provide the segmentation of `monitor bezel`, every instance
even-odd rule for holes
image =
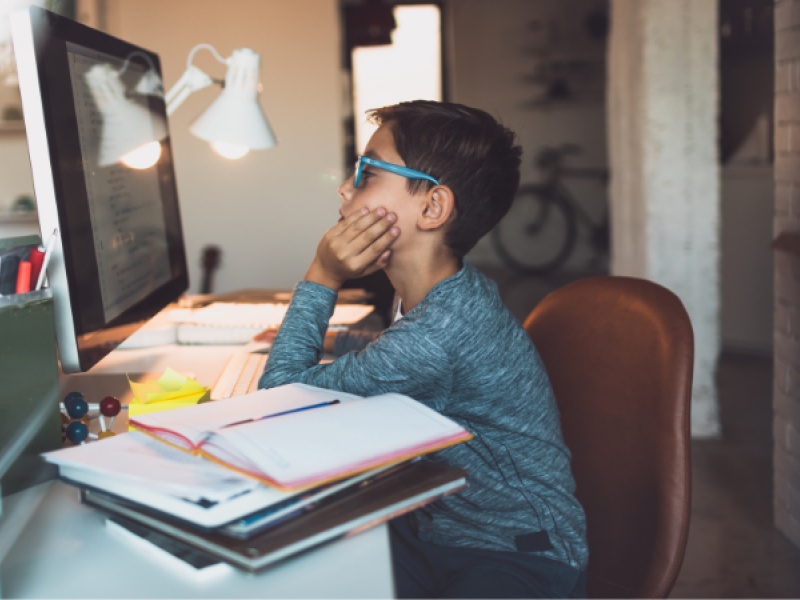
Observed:
[[[43,243],[47,244],[54,231],[58,231],[47,273],[54,296],[57,339],[62,370],[66,373],[88,370],[164,307],[178,298],[188,287],[188,273],[169,133],[162,142],[162,154],[158,165],[170,258],[171,277],[168,282],[108,322],[88,312],[87,290],[80,287],[92,287],[90,272],[97,273],[96,255],[92,244],[93,262],[85,260],[87,244],[78,252],[81,236],[75,234],[76,223],[69,223],[74,211],[83,210],[88,216],[88,201],[85,179],[77,180],[74,161],[77,127],[74,132],[65,132],[63,114],[56,118],[54,111],[74,106],[67,59],[67,42],[124,59],[135,52],[147,55],[161,77],[161,67],[157,54],[38,7],[33,6],[12,15],[12,33],[33,179]],[[163,99],[153,99],[151,106],[167,121]],[[99,283],[91,292],[99,295]],[[72,145],[71,154],[63,148]],[[65,179],[70,179],[68,192]]]

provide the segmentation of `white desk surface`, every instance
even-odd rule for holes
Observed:
[[[394,596],[387,528],[383,525],[351,538],[336,541],[290,558],[257,575],[248,574],[232,568],[224,568],[213,573],[198,574],[185,564],[173,564],[158,551],[128,543],[110,534],[100,512],[80,504],[78,490],[59,482],[49,482],[3,499],[0,531],[0,596],[14,598],[385,598]],[[215,382],[229,355],[242,348],[233,346],[164,346],[150,349],[118,351],[112,353],[92,369],[90,373],[161,372],[168,366],[180,372],[194,374],[199,383],[209,386]]]

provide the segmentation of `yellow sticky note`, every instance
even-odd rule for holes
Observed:
[[[137,383],[128,379],[134,398],[129,404],[129,417],[152,412],[156,412],[193,405],[210,399],[210,388],[202,386],[192,379],[184,376],[171,369],[167,368],[163,375],[156,381]]]
[[[129,417],[134,417],[138,415],[154,412],[158,412],[193,405],[198,403],[204,394],[199,394],[192,400],[162,401],[149,404],[141,404],[137,402],[133,402],[129,404]]]
[[[192,379],[184,376],[171,369],[167,368],[162,376],[154,382],[137,383],[129,380],[130,387],[136,400],[142,404],[170,400],[176,400],[185,396],[191,396],[209,389],[202,386]]]

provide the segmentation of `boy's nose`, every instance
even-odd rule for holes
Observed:
[[[355,189],[353,185],[354,179],[354,175],[352,175],[342,183],[338,188],[338,194],[343,202],[350,202]]]

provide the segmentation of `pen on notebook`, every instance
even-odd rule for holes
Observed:
[[[335,399],[334,400],[289,410],[256,418],[242,420],[222,426],[221,428],[225,428],[233,426],[262,420],[284,415],[308,410],[331,405],[339,404],[341,400]]]
[[[40,290],[43,284],[46,272],[46,269],[51,258],[56,237],[58,236],[58,229],[56,228],[48,241],[45,252],[35,289],[36,290]]]

